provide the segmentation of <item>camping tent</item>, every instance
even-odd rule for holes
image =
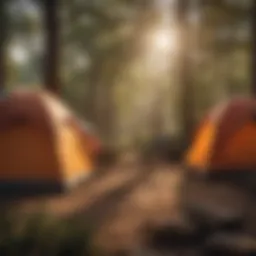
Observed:
[[[226,171],[233,170],[231,171],[251,170],[256,168],[256,102],[254,99],[246,98],[236,98],[219,105],[213,109],[200,125],[195,136],[194,140],[185,157],[185,165],[191,169],[203,172],[207,170]]]
[[[72,187],[93,171],[93,163],[91,147],[91,142],[86,139],[91,137],[84,129],[80,128],[80,121],[74,115],[65,105],[52,95],[44,91],[30,91],[21,90],[12,92],[4,98],[0,100],[0,193],[9,193],[21,191],[40,192],[58,192]]]
[[[95,129],[90,123],[80,120],[82,119],[76,119],[72,118],[68,121],[70,121],[70,125],[79,132],[81,137],[81,141],[86,152],[89,153],[93,160],[94,159],[95,160],[101,151],[102,149],[102,144],[98,136],[95,131]],[[87,146],[90,145],[90,147]]]

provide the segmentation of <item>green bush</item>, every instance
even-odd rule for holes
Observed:
[[[1,214],[0,223],[0,255],[43,255],[51,256],[74,255],[78,256],[81,255],[91,255],[90,230],[77,220],[73,219],[69,220],[58,220],[42,214],[32,216],[26,220],[23,221],[5,213]]]

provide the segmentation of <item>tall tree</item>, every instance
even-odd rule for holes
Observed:
[[[190,143],[191,134],[193,127],[193,96],[193,92],[191,84],[190,69],[190,63],[191,59],[190,50],[190,29],[189,18],[188,14],[189,14],[190,0],[177,0],[177,12],[180,35],[179,41],[180,49],[179,59],[180,69],[179,77],[181,88],[181,109],[182,113],[181,114],[183,121],[184,135],[184,139],[186,143]]]
[[[0,88],[1,92],[5,87],[6,75],[6,49],[7,31],[7,23],[6,6],[7,0],[1,0],[0,3]]]
[[[251,20],[252,26],[252,31],[251,29],[252,37],[252,61],[251,66],[252,70],[251,79],[251,89],[254,97],[255,95],[256,97],[256,1],[252,1],[251,18],[253,19]]]
[[[44,7],[44,21],[46,37],[45,44],[45,64],[44,68],[45,76],[45,87],[49,90],[53,92],[58,94],[60,91],[59,63],[59,33],[60,27],[59,29],[58,8],[58,0],[42,0]]]

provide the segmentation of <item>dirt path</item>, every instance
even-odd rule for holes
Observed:
[[[28,200],[17,204],[17,209],[25,213],[31,213],[43,209],[59,218],[64,218],[75,215],[93,227],[95,231],[95,241],[100,247],[107,251],[112,252],[119,250],[124,250],[135,247],[143,238],[145,227],[151,223],[162,221],[166,221],[176,215],[178,193],[181,176],[177,166],[159,166],[151,168],[133,165],[129,166],[117,166],[106,172],[90,179],[84,185],[67,195],[56,197]]]
[[[175,217],[178,213],[177,201],[180,181],[181,176],[174,166],[170,167],[158,167],[151,172],[144,176],[143,180],[139,183],[130,191],[111,215],[107,216],[100,225],[97,238],[99,243],[106,251],[121,250],[128,250],[138,245],[143,239],[145,227],[156,222],[167,221],[171,218]]]
[[[148,255],[171,255],[167,253],[176,252],[180,255],[208,255],[208,251],[214,253],[209,255],[233,255],[236,249],[250,251],[255,249],[250,249],[249,238],[245,236],[244,229],[256,230],[255,219],[256,208],[254,203],[250,211],[245,222],[241,222],[240,213],[247,201],[238,188],[221,182],[206,182],[202,179],[193,179],[188,183],[183,183],[183,174],[180,166],[170,165],[160,165],[150,166],[130,164],[128,165],[117,165],[108,170],[93,177],[80,187],[68,194],[54,197],[26,200],[12,204],[15,208],[15,215],[19,211],[29,214],[38,211],[44,210],[48,213],[58,218],[76,218],[84,224],[88,224],[92,228],[93,234],[92,238],[95,245],[108,255],[137,255],[141,256]],[[189,220],[180,211],[179,202],[181,185],[186,184],[186,191],[189,191],[188,201],[191,215]],[[215,245],[218,241],[231,243],[227,246],[223,245],[231,254],[221,251],[221,254],[216,254],[221,245]],[[230,237],[230,229],[237,232],[237,237]],[[147,231],[152,239],[147,240]],[[237,255],[255,255],[242,253]],[[256,242],[253,236],[253,247]],[[181,250],[189,250],[182,254]],[[213,248],[209,248],[208,241]],[[223,239],[223,231],[226,239]],[[183,213],[187,212],[186,208]]]

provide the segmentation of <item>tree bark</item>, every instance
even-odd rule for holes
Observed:
[[[179,57],[179,78],[181,89],[181,110],[182,124],[184,131],[184,139],[186,144],[190,142],[192,136],[194,119],[193,116],[194,112],[193,99],[193,90],[191,84],[190,68],[191,64],[190,51],[190,31],[188,15],[189,13],[189,0],[177,0],[177,15],[180,32],[179,43],[180,50]]]
[[[58,0],[43,0],[44,10],[44,15],[45,35],[46,33],[45,42],[45,61],[44,70],[45,88],[57,94],[61,93],[60,92],[60,88],[59,65],[59,33],[60,29],[58,15]]]
[[[251,32],[252,48],[252,52],[251,73],[251,90],[254,97],[256,96],[256,1],[252,1],[251,18]]]
[[[1,0],[0,3],[0,89],[1,93],[5,88],[6,86],[6,50],[7,30],[7,23],[6,6],[7,0]]]

